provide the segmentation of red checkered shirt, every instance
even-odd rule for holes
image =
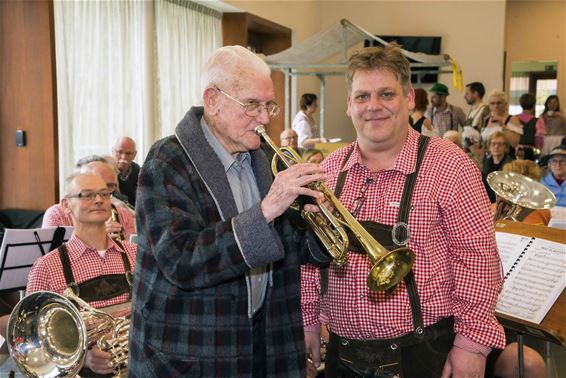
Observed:
[[[408,220],[410,236],[407,246],[415,252],[414,272],[426,327],[454,314],[457,337],[488,347],[502,348],[505,344],[504,332],[494,316],[495,306],[503,281],[501,264],[496,245],[488,200],[481,179],[481,174],[471,160],[453,143],[437,138],[431,138],[416,182]],[[332,263],[329,268],[328,292],[321,299],[319,270],[311,266],[302,266],[302,303],[304,324],[307,330],[314,330],[321,323],[327,323],[332,331],[342,337],[360,340],[392,338],[411,332],[413,328],[410,305],[405,284],[401,283],[390,296],[382,292],[373,292],[368,289],[366,282],[370,267],[369,258],[365,255],[349,252],[347,265],[339,267]],[[349,170],[340,199],[344,206],[352,212],[366,180],[371,178],[373,183],[366,186],[364,202],[356,219],[369,220],[392,226],[397,222],[399,206],[406,176],[415,170],[419,134],[410,128],[408,138],[393,168],[373,173],[362,164],[356,141],[354,150],[343,170]],[[329,177],[326,183],[333,190],[350,145],[337,151],[324,160],[322,167]]]
[[[78,284],[102,275],[119,274],[125,272],[120,250],[112,239],[108,237],[108,247],[104,257],[99,256],[98,251],[86,245],[74,233],[66,245],[73,275]],[[27,294],[39,291],[50,291],[61,294],[67,287],[62,264],[57,249],[36,260],[28,276],[28,282],[26,290]],[[89,303],[92,307],[99,308],[129,301],[129,294],[125,293],[117,297],[102,301],[94,301]],[[133,271],[137,249],[136,245],[126,242],[122,242]]]
[[[64,210],[60,204],[55,204],[47,209],[43,217],[42,228],[57,226],[73,226],[72,218],[64,212]],[[119,218],[123,228],[125,240],[130,240],[130,236],[136,234],[136,228],[135,219],[132,213],[127,208],[118,205],[116,208],[118,212]]]

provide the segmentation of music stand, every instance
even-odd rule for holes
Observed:
[[[0,250],[0,293],[17,290],[22,290],[26,289],[28,273],[36,259],[44,255],[53,249],[57,248],[62,242],[69,240],[72,234],[73,227],[51,227],[49,228],[27,229],[6,229]]]
[[[525,320],[508,315],[496,312],[496,316],[502,325],[517,332],[519,371],[519,377],[524,377],[523,364],[523,335],[528,335],[562,346],[566,346],[566,317],[563,316],[566,312],[566,290],[563,290],[559,297],[554,303],[540,324],[533,323]],[[498,221],[495,226],[495,231],[544,239],[559,243],[566,244],[566,233],[562,230],[548,227],[508,221]]]

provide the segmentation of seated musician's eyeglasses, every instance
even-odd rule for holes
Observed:
[[[558,159],[554,158],[549,160],[549,164],[556,165],[562,165],[566,164],[566,159]]]
[[[98,195],[103,200],[107,200],[111,198],[112,192],[111,192],[107,190],[103,190],[101,191],[82,191],[76,194],[73,194],[65,196],[65,198],[78,198],[79,200],[88,201],[94,201]]]
[[[244,113],[248,116],[253,117],[258,117],[264,109],[271,118],[276,116],[280,111],[280,107],[275,101],[271,101],[264,103],[257,101],[250,101],[246,103],[241,102],[224,91],[217,87],[214,88],[230,99],[238,104],[244,109]]]

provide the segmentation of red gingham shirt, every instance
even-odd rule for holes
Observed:
[[[104,275],[125,273],[120,249],[109,236],[107,242],[108,247],[104,257],[99,256],[98,251],[86,245],[73,233],[71,238],[66,245],[73,275],[77,283],[81,283],[93,278]],[[62,263],[57,249],[36,260],[28,275],[27,294],[39,291],[51,291],[60,294],[68,287],[64,276]],[[117,297],[102,301],[95,301],[88,303],[93,307],[100,308],[125,302],[129,300],[129,294],[125,293]],[[134,269],[137,246],[127,242],[122,242],[133,270]]]
[[[73,226],[72,218],[65,213],[62,206],[59,204],[55,204],[47,209],[43,217],[42,228],[57,226]],[[118,212],[120,223],[123,227],[125,240],[129,240],[131,235],[136,234],[136,228],[134,216],[129,210],[121,206],[117,206],[116,208]]]
[[[470,159],[453,142],[431,137],[415,186],[409,220],[410,239],[407,246],[415,252],[414,272],[421,303],[424,323],[428,326],[452,315],[455,319],[455,332],[462,338],[486,347],[504,348],[505,342],[504,332],[494,316],[495,305],[503,283],[502,270],[495,240],[488,199],[481,180],[481,174]],[[367,255],[348,252],[348,264],[341,267],[330,264],[328,292],[321,299],[319,270],[311,266],[302,266],[302,303],[304,324],[307,330],[315,329],[321,322],[329,324],[331,331],[342,337],[360,340],[392,338],[412,332],[413,327],[408,295],[404,283],[400,284],[390,296],[369,290],[366,283],[370,265]],[[375,180],[365,190],[365,201],[356,219],[369,220],[392,226],[397,220],[399,205],[406,176],[415,170],[419,134],[410,128],[408,138],[393,168],[373,173],[362,164],[357,144],[343,170],[349,170],[340,198],[341,203],[352,212],[367,178]],[[334,189],[342,164],[351,145],[337,151],[324,160],[322,166],[329,178],[326,183],[329,188]]]

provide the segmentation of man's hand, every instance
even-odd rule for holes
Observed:
[[[261,209],[265,218],[269,222],[284,213],[296,199],[300,195],[305,195],[310,196],[316,199],[322,197],[322,193],[312,190],[305,186],[316,181],[323,181],[327,178],[321,169],[317,164],[307,163],[301,163],[279,172],[275,177],[274,181],[268,193],[261,203]]]
[[[320,335],[318,332],[314,332],[304,331],[305,339],[305,343],[307,356],[310,356],[310,361],[307,361],[307,366],[312,364],[317,369],[320,365]],[[309,371],[313,369],[308,368]]]
[[[486,361],[486,358],[482,354],[469,352],[455,346],[454,345],[449,353],[442,373],[442,378],[450,378],[448,377],[457,378],[461,377],[470,378],[480,378],[484,377]]]
[[[118,234],[122,231],[123,227],[120,223],[113,221],[109,219],[105,223],[106,232],[109,234]]]
[[[111,355],[108,353],[101,350],[96,346],[92,347],[94,348],[88,350],[86,358],[85,365],[87,367],[97,374],[108,374],[112,373],[114,369],[111,364]]]

